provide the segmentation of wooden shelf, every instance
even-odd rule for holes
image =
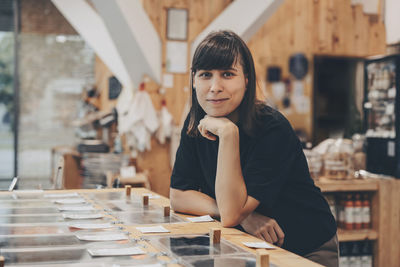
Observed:
[[[315,184],[320,188],[322,192],[336,192],[359,191],[377,191],[379,187],[379,180],[371,179],[362,179],[340,180],[332,180],[325,178],[321,178],[317,181],[315,181]]]
[[[373,240],[375,240],[379,237],[377,231],[370,229],[354,230],[350,230],[338,229],[338,238],[340,242],[353,241]]]

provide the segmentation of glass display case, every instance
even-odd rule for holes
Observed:
[[[11,207],[0,207],[0,214],[3,215],[9,215],[16,214],[14,215],[23,214],[51,214],[57,214],[61,212],[55,207],[17,207],[19,208]]]
[[[145,211],[145,210],[141,212],[116,212],[112,214],[120,221],[124,224],[156,224],[171,223],[175,223],[184,222],[184,220],[180,217],[179,217],[174,214],[169,215],[171,216],[164,216],[162,210],[156,211]]]
[[[152,211],[159,209],[159,207],[150,204],[148,205],[143,205],[142,203],[138,202],[126,201],[119,200],[115,201],[112,201],[104,202],[104,206],[108,208],[112,211],[114,212],[127,211],[136,211],[134,212],[141,211],[149,211],[154,210]]]
[[[400,177],[399,155],[400,143],[399,121],[400,117],[399,110],[399,82],[400,60],[400,55],[390,55],[392,56],[368,58],[365,62],[365,77],[364,112],[364,123],[367,140],[367,170],[376,173],[385,174]]]
[[[197,267],[217,267],[234,266],[255,267],[257,266],[255,256],[248,254],[242,255],[234,255],[212,256],[212,255],[196,257],[182,257],[181,262],[184,266]],[[276,267],[278,266],[270,262],[269,267]]]
[[[228,242],[224,240],[217,244],[210,244],[210,239],[209,235],[172,235],[168,236],[161,236],[149,237],[150,243],[157,248],[162,251],[167,251],[177,258],[182,257],[202,256],[207,255],[215,256],[222,255],[226,255],[247,253],[245,250]]]

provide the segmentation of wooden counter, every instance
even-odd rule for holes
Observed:
[[[339,180],[334,180],[325,178],[321,178],[314,183],[319,187],[320,187],[323,192],[340,192],[363,191],[377,191],[379,187],[379,180],[375,179],[361,179]]]

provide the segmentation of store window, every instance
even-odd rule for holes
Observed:
[[[19,116],[18,133],[18,175],[20,179],[19,187],[32,189],[41,188],[49,188],[52,174],[52,148],[76,143],[75,130],[72,123],[78,116],[82,91],[86,88],[91,87],[94,81],[94,63],[95,57],[93,51],[67,21],[50,0],[19,0],[20,30],[18,37]]]
[[[15,110],[14,89],[14,25],[13,0],[5,0],[0,2],[0,189],[6,188],[14,174],[15,159],[14,138],[14,132],[15,118],[14,114]]]

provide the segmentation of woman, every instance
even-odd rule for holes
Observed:
[[[328,266],[337,266],[338,255],[337,250],[336,225],[327,203],[310,177],[305,157],[300,143],[289,123],[280,113],[255,100],[256,80],[253,60],[250,52],[243,40],[231,31],[219,31],[208,35],[197,48],[193,57],[191,73],[192,95],[192,106],[181,133],[181,138],[172,175],[170,196],[172,208],[176,211],[198,215],[208,214],[219,217],[224,227],[233,227],[241,225],[245,231],[300,255]]]

